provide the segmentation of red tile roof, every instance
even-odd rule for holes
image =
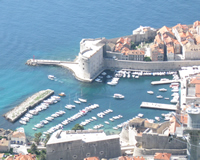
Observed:
[[[169,28],[165,26],[162,27],[162,28],[157,31],[157,33],[161,33],[162,35],[166,32],[170,32],[170,28]]]
[[[123,44],[124,42],[124,37],[123,39],[122,37],[118,39],[116,43],[119,43]]]
[[[195,37],[197,45],[200,44],[200,35],[198,35]]]
[[[120,43],[117,43],[115,47],[115,51],[116,51],[120,52],[123,47],[124,46]]]
[[[129,38],[124,38],[124,44],[123,42],[124,46],[126,44],[130,45],[131,43],[131,39]]]
[[[34,155],[30,153],[26,155],[24,155],[20,154],[15,156],[15,160],[36,160],[36,155]]]
[[[173,116],[170,121],[169,132],[170,133],[175,133],[176,129],[176,127],[180,127],[181,126],[177,121],[175,117]]]
[[[13,138],[26,138],[25,135],[25,133],[16,131],[14,131],[12,135]]]
[[[133,157],[133,160],[146,160],[142,157],[141,157],[137,156],[139,157]]]
[[[174,47],[172,46],[167,46],[167,53],[174,53]]]
[[[129,53],[129,48],[125,47],[123,47],[121,51],[121,53],[125,54],[123,55],[128,55]]]
[[[157,160],[170,160],[172,154],[170,153],[155,153],[154,158],[154,160],[156,159]]]
[[[183,124],[187,124],[188,119],[188,115],[186,114],[181,114],[180,118],[180,122]]]

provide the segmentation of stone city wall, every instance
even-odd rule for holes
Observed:
[[[132,42],[137,43],[146,42],[154,40],[157,31],[151,31],[153,30],[149,31],[148,31],[144,34],[136,34],[132,35],[122,36],[124,38],[130,38]],[[107,40],[107,42],[113,43],[117,43],[115,42],[121,37],[116,37],[118,38],[115,38]]]
[[[51,144],[47,144],[47,159],[50,160],[54,160],[58,159],[69,160],[75,159],[80,160],[85,158],[86,157],[92,157],[96,156],[100,158],[112,158],[117,157],[121,155],[121,151],[119,141],[119,139],[114,138],[116,139],[112,139],[97,141],[86,143],[88,142],[84,142],[81,140],[74,140],[70,142],[66,142]]]
[[[129,69],[136,70],[151,71],[155,71],[153,72],[160,71],[176,71],[181,69],[181,67],[185,67],[189,66],[200,65],[200,60],[192,61],[169,61],[171,62],[166,61],[148,62],[140,61],[116,60],[115,60],[111,58],[104,58],[105,66],[105,68],[113,70],[114,69]]]

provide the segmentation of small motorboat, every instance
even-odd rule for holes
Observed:
[[[152,91],[147,91],[148,94],[154,94],[154,92]]]
[[[158,90],[161,92],[166,92],[168,90],[164,88],[162,88]]]
[[[61,96],[66,96],[64,92],[62,92],[58,95]]]
[[[48,79],[53,80],[55,80],[56,77],[53,75],[48,75]]]
[[[157,99],[162,99],[163,97],[164,96],[159,95],[155,97],[159,98]]]
[[[116,93],[116,94],[113,95],[113,98],[118,99],[124,99],[125,96],[121,94]]]

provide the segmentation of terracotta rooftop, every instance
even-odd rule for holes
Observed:
[[[13,138],[26,138],[25,133],[23,132],[14,131],[12,135]]]
[[[177,121],[175,117],[173,116],[170,121],[169,132],[170,133],[175,133],[176,129],[176,127],[180,127],[181,126]]]
[[[162,27],[162,28],[157,31],[157,33],[161,33],[162,35],[166,32],[169,32],[170,30],[171,29],[165,26]]]
[[[123,44],[124,42],[124,37],[123,39],[122,37],[118,39],[116,43],[119,43]]]
[[[4,160],[13,160],[15,159],[11,156],[9,156]]]
[[[120,43],[117,43],[115,47],[115,51],[116,51],[120,52],[123,47],[124,46]]]
[[[125,54],[123,55],[128,55],[129,53],[129,48],[125,47],[123,47],[121,51],[121,53]]]
[[[178,32],[180,32],[184,31],[185,32],[189,29],[187,25],[181,25],[180,23],[175,26],[171,28],[176,29],[177,29]]]
[[[188,119],[188,115],[186,114],[181,114],[180,118],[180,122],[183,124],[187,124]]]
[[[162,41],[160,36],[158,35],[156,35],[154,41],[154,43],[161,44],[159,43],[164,44],[163,41]]]
[[[126,44],[130,45],[131,43],[131,39],[129,38],[124,38],[124,44],[123,42],[124,46]]]
[[[190,84],[200,84],[200,74],[197,75],[197,76],[191,79]]]
[[[36,155],[34,155],[30,153],[26,155],[24,155],[20,154],[15,156],[15,160],[36,160]]]
[[[154,158],[154,160],[170,160],[172,154],[170,153],[155,153]]]
[[[84,160],[101,160],[97,157],[86,157],[88,158],[84,158]]]
[[[133,160],[133,158],[126,156],[122,156],[117,159],[119,160]]]
[[[196,84],[195,87],[195,95],[196,97],[200,97],[200,84]]]

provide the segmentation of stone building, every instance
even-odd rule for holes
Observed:
[[[46,147],[47,155],[47,159],[50,160],[80,160],[85,158],[86,157],[91,157],[108,158],[113,158],[117,157],[121,155],[121,152],[119,140],[119,136],[117,135],[111,135],[107,136],[102,130],[96,131],[98,130],[93,130],[89,131],[85,130],[81,131],[62,131],[60,130],[54,133],[53,133],[48,142]]]
[[[10,140],[5,140],[7,139],[3,138],[0,140],[0,152],[9,152],[10,150]]]
[[[16,144],[14,143],[21,144],[26,144],[26,136],[24,130],[19,130],[15,131],[12,133],[11,140],[12,145],[13,143]]]

